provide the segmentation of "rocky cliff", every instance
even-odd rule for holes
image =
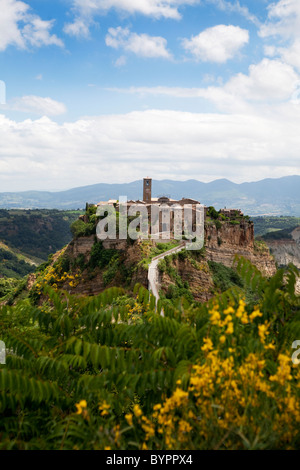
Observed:
[[[254,230],[253,223],[247,221],[243,221],[238,224],[232,224],[228,222],[220,224],[218,227],[214,224],[207,224],[205,228],[206,251],[207,259],[224,265],[228,267],[232,267],[235,256],[240,255],[248,259],[266,276],[272,276],[276,271],[276,265],[274,259],[270,254],[267,248],[263,243],[254,242]]]
[[[290,238],[284,238],[277,240],[271,240],[265,239],[266,244],[267,244],[279,267],[282,266],[286,266],[291,263],[295,265],[300,270],[300,227],[298,227],[290,233]]]
[[[82,266],[78,280],[75,286],[71,286],[67,279],[62,288],[67,290],[71,293],[81,295],[95,295],[107,288],[113,286],[126,287],[131,288],[138,282],[147,287],[147,271],[138,266],[142,258],[141,252],[138,248],[138,242],[134,245],[130,244],[125,240],[117,241],[104,241],[102,245],[104,249],[115,253],[118,260],[117,266],[111,278],[105,276],[109,268],[109,264],[103,267],[91,265],[93,248],[97,242],[94,235],[87,237],[80,237],[72,241],[68,246],[64,255],[69,261],[71,266],[76,266],[76,260],[80,259]]]
[[[148,277],[147,264],[156,249],[155,241],[139,241],[133,242],[125,240],[107,241],[99,243],[94,235],[76,237],[59,256],[55,256],[51,264],[37,279],[37,286],[45,282],[57,288],[61,288],[78,295],[94,295],[111,286],[121,286],[130,291],[137,282],[148,288]],[[232,267],[235,255],[241,255],[252,261],[264,274],[269,276],[275,273],[276,269],[274,261],[264,243],[258,244],[254,242],[253,224],[246,220],[234,225],[228,221],[207,223],[205,229],[205,248],[199,252],[190,253],[183,252],[172,258],[172,264],[160,270],[160,278],[161,290],[169,298],[187,294],[202,302],[211,298],[216,290],[213,273],[210,262],[219,263],[229,268]]]

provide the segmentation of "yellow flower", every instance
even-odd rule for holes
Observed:
[[[110,409],[111,406],[105,401],[103,401],[103,402],[99,407],[100,412],[101,410],[101,416],[105,416],[109,414],[107,410]]]
[[[203,351],[209,351],[213,349],[213,344],[210,338],[204,338],[204,344],[201,349]]]
[[[236,315],[237,318],[241,318],[244,312],[245,312],[245,309],[246,303],[242,300],[239,301],[239,306],[237,310]]]
[[[283,354],[279,354],[278,358],[279,362],[279,366],[277,370],[277,373],[272,376],[270,376],[269,380],[273,382],[275,381],[282,385],[282,386],[286,385],[287,381],[292,379],[291,370],[291,360],[289,356]]]
[[[274,350],[275,350],[275,345],[272,343],[269,344],[264,346],[264,349],[269,350],[267,349]]]
[[[132,426],[133,424],[133,415],[130,413],[129,413],[125,415],[125,418],[129,426]]]
[[[140,417],[142,415],[142,411],[139,405],[137,403],[135,406],[134,404],[133,410],[134,414],[136,417]]]
[[[156,404],[155,406],[154,404],[153,410],[156,411],[160,410],[162,407],[162,405],[160,404]]]
[[[268,326],[269,326],[267,322],[264,323],[266,324],[258,325],[258,331],[261,343],[264,344],[266,337],[269,333],[268,330]]]
[[[76,415],[77,414],[82,414],[83,410],[83,409],[87,407],[87,404],[86,400],[82,400],[77,404],[75,404],[75,405],[77,409]]]
[[[226,340],[226,338],[223,334],[220,338],[220,343],[223,344]]]
[[[225,310],[224,311],[223,313],[226,315],[231,314],[235,313],[234,312],[234,310],[231,306],[229,307]]]
[[[233,334],[234,331],[233,324],[234,323],[230,322],[227,327],[227,329],[225,333],[229,335],[229,334]]]
[[[250,320],[252,321],[256,318],[258,317],[262,317],[264,315],[260,312],[259,308],[255,308],[253,312],[249,315]]]
[[[219,322],[221,318],[221,316],[217,309],[216,308],[211,311],[210,312],[210,318],[211,322],[213,325],[217,325]]]

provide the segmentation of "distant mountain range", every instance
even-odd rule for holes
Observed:
[[[262,215],[281,215],[300,216],[300,176],[296,175],[273,179],[266,179],[256,182],[236,184],[226,179],[221,179],[206,183],[195,180],[182,181],[162,180],[153,180],[153,188],[152,193],[153,197],[164,195],[177,199],[184,197],[190,197],[198,200],[205,205],[211,205],[218,209],[225,207],[230,208],[240,209],[246,214],[255,216]],[[81,187],[59,192],[33,191],[0,193],[0,208],[11,209],[15,208],[30,209],[38,208],[59,209],[84,209],[86,202],[95,203],[112,198],[117,199],[121,196],[126,196],[130,199],[142,199],[142,180],[124,184],[114,184],[102,183]]]

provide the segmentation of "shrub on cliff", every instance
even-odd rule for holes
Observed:
[[[73,222],[70,228],[72,234],[74,238],[77,238],[83,236],[88,236],[96,233],[96,228],[94,223],[85,223],[84,221],[80,220],[75,220],[77,221]]]
[[[217,220],[219,217],[219,212],[217,211],[216,210],[213,206],[209,206],[207,213],[207,216],[215,220]]]

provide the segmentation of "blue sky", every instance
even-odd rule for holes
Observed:
[[[6,102],[0,106],[0,192],[33,189],[56,190],[96,183],[132,181],[148,174],[157,179],[196,179],[208,181],[224,177],[236,182],[248,181],[299,173],[300,63],[300,2],[296,0],[266,1],[262,0],[96,0],[0,0],[0,79],[6,83]]]

